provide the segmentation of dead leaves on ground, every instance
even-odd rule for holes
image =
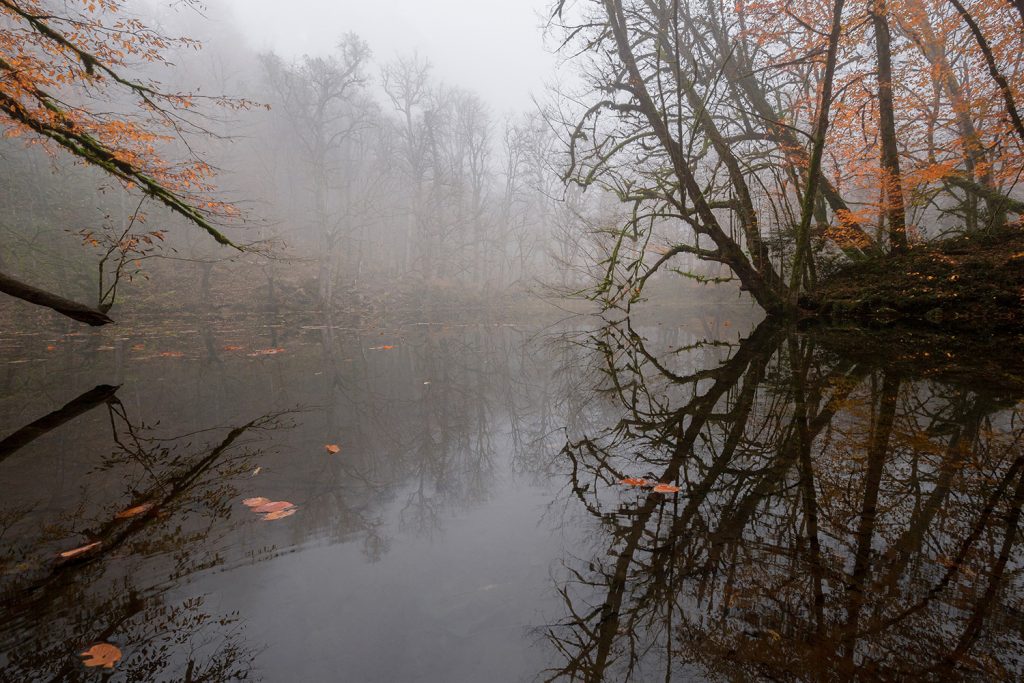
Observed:
[[[264,521],[272,521],[293,515],[297,510],[297,506],[290,502],[286,501],[271,501],[264,497],[251,497],[241,502],[250,509],[253,513],[261,514]]]
[[[83,658],[82,664],[87,667],[102,667],[111,670],[122,657],[121,649],[109,643],[97,643],[78,655]]]
[[[621,480],[619,483],[628,486],[635,487],[650,488],[654,493],[669,494],[680,493],[680,487],[672,484],[660,483],[641,478],[628,477]]]

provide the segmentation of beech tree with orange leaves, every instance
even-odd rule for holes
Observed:
[[[29,144],[42,144],[50,153],[68,152],[83,163],[99,168],[120,182],[124,189],[154,200],[193,224],[222,245],[242,249],[219,229],[217,225],[238,212],[230,205],[213,198],[212,167],[190,152],[189,136],[207,134],[199,105],[208,103],[233,108],[248,108],[250,101],[166,91],[156,81],[133,77],[132,71],[166,63],[170,49],[198,49],[198,43],[186,37],[169,38],[127,13],[123,0],[0,0],[0,129],[5,137],[24,137]],[[49,308],[92,326],[111,322],[108,313],[114,288],[102,286],[96,307],[71,301],[0,273],[0,292]],[[128,229],[114,239],[105,259],[120,254],[120,262],[163,239],[162,231],[132,232],[133,220]],[[168,157],[177,142],[189,151],[183,160]],[[90,233],[85,241],[99,243]]]
[[[552,17],[564,33],[564,47],[580,64],[584,91],[565,101],[560,115],[568,152],[565,181],[611,192],[630,207],[629,220],[615,228],[602,228],[612,235],[596,294],[609,307],[636,301],[649,278],[681,256],[722,264],[768,313],[799,313],[802,297],[815,288],[822,271],[842,262],[898,253],[927,239],[951,232],[987,232],[1003,229],[1024,213],[1019,184],[1024,166],[1024,130],[1020,116],[1024,85],[1024,16],[1015,0],[735,0],[557,0]]]

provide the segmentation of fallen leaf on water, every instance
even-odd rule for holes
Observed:
[[[370,350],[390,350],[394,348],[396,348],[392,345],[381,345],[383,346],[371,347],[370,346]]]
[[[57,349],[57,346],[53,345],[47,345],[46,350],[49,351],[53,351]]]
[[[134,506],[121,511],[116,514],[116,518],[121,519],[129,518],[144,514],[149,511],[154,507],[155,503],[151,502],[147,502]]]
[[[132,345],[131,349],[136,351],[140,351],[145,349],[145,344],[139,343],[137,344]]]
[[[653,487],[652,491],[658,493],[677,493],[681,490],[678,486],[667,484],[658,484]]]
[[[122,655],[120,649],[113,645],[108,643],[99,643],[92,646],[79,655],[84,658],[83,663],[85,667],[94,667],[101,666],[108,669],[114,668],[115,663],[121,659]]]
[[[285,348],[269,348],[267,349],[263,349],[247,354],[248,356],[252,357],[256,356],[273,355],[285,352]]]
[[[293,515],[296,511],[295,506],[290,508],[276,511],[268,513],[263,516],[263,521],[272,521]]]
[[[621,480],[620,483],[625,485],[632,486],[642,487],[648,485],[647,479],[628,477]]]
[[[60,553],[60,557],[66,559],[74,558],[98,547],[102,544],[99,540],[80,547]]]
[[[335,454],[340,451],[340,447],[335,444],[328,444],[324,446],[328,453]]]
[[[228,351],[236,351],[240,350],[244,347],[243,346],[237,345],[225,345],[224,347],[223,345],[223,350]]]
[[[174,358],[183,357],[185,353],[177,351],[166,351],[159,354],[161,357]]]
[[[285,501],[277,501],[275,502],[271,502],[259,505],[252,508],[253,511],[259,513],[272,513],[296,507],[292,503]]]
[[[251,477],[254,477],[259,474],[261,470],[261,466],[257,466],[252,473]]]
[[[242,502],[245,506],[250,507],[254,507],[267,504],[271,502],[268,498],[262,497],[253,497],[242,500]]]

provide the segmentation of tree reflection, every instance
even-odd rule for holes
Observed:
[[[886,348],[876,348],[868,360],[824,349],[815,337],[763,324],[716,362],[707,362],[722,346],[703,344],[654,353],[628,324],[606,327],[586,340],[600,362],[608,401],[602,410],[616,417],[570,441],[561,452],[574,499],[593,521],[592,545],[582,556],[567,558],[556,582],[566,616],[544,633],[561,658],[546,679],[605,680],[686,678],[836,680],[936,677],[1020,679],[1022,649],[1019,525],[1024,496],[1021,408],[995,383],[943,383],[913,374],[905,363],[888,368]],[[675,497],[618,484],[631,475],[681,486]]]
[[[0,627],[2,681],[75,680],[86,675],[77,655],[92,642],[112,641],[125,652],[116,672],[127,680],[223,681],[248,677],[256,649],[246,642],[243,625],[236,614],[220,613],[201,595],[181,598],[179,587],[192,574],[225,564],[226,538],[237,530],[228,509],[239,497],[232,480],[251,470],[254,458],[260,453],[247,438],[286,426],[283,413],[260,417],[232,428],[213,428],[174,437],[156,437],[153,427],[132,421],[125,406],[111,393],[105,397],[114,449],[93,461],[82,478],[80,498],[69,494],[57,499],[59,509],[30,505],[6,509],[4,536],[17,542],[4,544],[0,582],[0,600],[5,618]],[[93,552],[64,561],[51,548],[68,549],[84,541],[101,543]],[[123,519],[116,516],[117,511],[144,502],[153,505],[146,513]]]

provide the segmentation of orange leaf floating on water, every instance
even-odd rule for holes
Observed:
[[[76,557],[86,553],[100,546],[102,542],[96,541],[80,547],[59,553],[61,558],[68,559]]]
[[[223,350],[228,351],[235,351],[240,350],[244,347],[243,346],[237,345],[225,345],[224,347],[223,345]]]
[[[287,509],[271,512],[263,515],[263,521],[272,521],[293,515],[296,511],[295,506]]]
[[[122,655],[120,649],[113,645],[108,643],[97,643],[79,655],[84,658],[83,663],[85,667],[95,667],[100,666],[109,669],[114,668],[115,663],[121,659]]]
[[[273,355],[285,352],[285,348],[270,348],[258,350],[248,354],[247,355],[251,357],[269,355]]]
[[[166,351],[159,354],[161,357],[174,358],[183,357],[185,353],[177,351]]]
[[[55,345],[47,345],[46,350],[49,351],[53,351],[57,349],[57,346]]]
[[[383,346],[371,347],[370,346],[370,350],[390,350],[394,348],[396,348],[392,345],[381,345]]]
[[[285,501],[277,501],[275,502],[271,502],[259,505],[252,508],[253,511],[259,513],[272,513],[296,507],[292,503]]]
[[[262,497],[252,497],[252,498],[243,499],[242,503],[250,508],[259,506],[267,504],[271,502],[268,498]]]
[[[646,480],[641,478],[628,477],[621,480],[620,483],[625,485],[632,486],[641,487],[646,486],[650,483]]]
[[[658,493],[677,493],[681,490],[678,486],[667,484],[658,484],[653,487],[652,491]]]
[[[134,344],[131,348],[131,349],[136,351],[140,351],[145,349],[145,344],[139,343],[138,344]]]
[[[115,517],[118,519],[126,519],[144,514],[152,509],[156,504],[152,502],[147,502],[128,508],[117,513]]]
[[[328,444],[324,446],[328,453],[332,454],[336,454],[340,451],[340,447],[335,444]]]

